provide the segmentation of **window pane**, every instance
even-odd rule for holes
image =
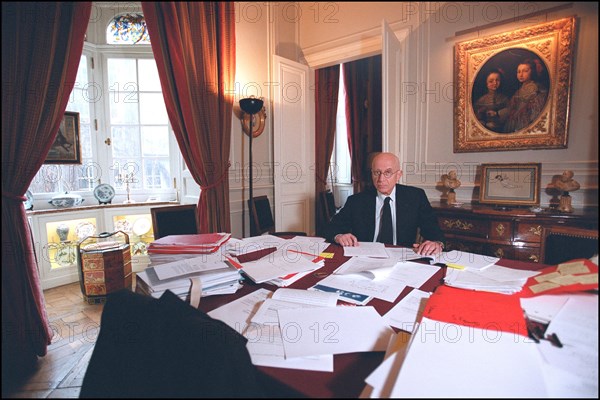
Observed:
[[[136,159],[141,156],[141,151],[139,129],[137,126],[132,127],[124,126],[111,126],[112,147],[112,154],[114,159],[121,158],[134,157]]]
[[[118,58],[110,58],[107,60],[108,66],[108,83],[110,91],[122,91],[126,83],[137,83],[136,63],[136,59]]]
[[[144,166],[145,184],[147,188],[152,188],[157,189],[170,187],[171,175],[170,175],[168,159],[144,159]]]
[[[169,156],[169,134],[167,126],[161,127],[151,127],[147,126],[142,128],[142,154],[144,157]]]
[[[135,98],[138,99],[136,94],[120,92],[116,93],[111,93],[110,110],[110,116],[111,124],[138,124],[138,105],[137,101],[131,101]]]
[[[162,93],[140,93],[140,120],[141,124],[168,124],[168,118]]]
[[[157,68],[156,63],[154,59],[139,59],[139,87],[140,91],[161,91],[160,81]]]

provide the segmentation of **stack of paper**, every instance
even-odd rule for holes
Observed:
[[[231,233],[209,233],[207,234],[173,235],[163,237],[152,242],[148,247],[148,254],[206,254],[215,252],[231,237]]]
[[[443,253],[439,256],[439,262],[445,263],[448,267],[461,270],[467,269],[471,271],[475,270],[480,271],[485,269],[495,264],[500,258],[468,252],[453,250],[449,252]]]
[[[320,267],[318,263],[314,263],[303,255],[298,253],[292,253],[285,251],[276,251],[257,260],[240,263],[244,274],[246,275],[256,283],[262,283],[281,278],[291,274],[311,272]]]
[[[223,261],[219,254],[210,254],[181,260],[156,266],[152,266],[137,274],[136,291],[158,298],[168,289],[183,299],[187,299],[190,293],[191,285],[191,278],[200,278],[202,288],[202,296],[208,296],[218,294],[226,294],[235,293],[240,287],[239,281],[240,277],[239,271]]]
[[[444,280],[447,285],[459,288],[508,294],[520,292],[527,281],[530,277],[540,274],[540,271],[520,270],[508,268],[496,265],[492,265],[482,270],[461,270],[448,268]]]

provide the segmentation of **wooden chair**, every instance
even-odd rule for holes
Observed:
[[[169,235],[194,234],[198,234],[197,219],[197,206],[194,204],[187,204],[183,205],[150,208],[152,218],[154,237],[155,240]]]
[[[276,236],[307,236],[306,232],[295,231],[277,232],[275,230],[275,225],[268,197],[265,195],[262,196],[258,196],[248,200],[248,207],[250,211],[250,236],[257,236],[266,233]]]
[[[541,263],[549,265],[554,265],[577,258],[590,258],[598,253],[598,229],[586,229],[560,225],[549,227],[544,227],[542,232],[541,251]]]
[[[321,191],[321,199],[325,213],[325,217],[327,221],[330,221],[332,217],[336,214],[338,210],[335,204],[335,200],[333,194],[331,190]]]

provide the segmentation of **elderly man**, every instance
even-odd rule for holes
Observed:
[[[439,227],[435,214],[423,190],[419,188],[403,185],[397,183],[402,175],[399,159],[393,153],[379,153],[372,160],[371,171],[374,187],[363,192],[353,195],[348,198],[344,207],[333,217],[326,230],[325,237],[330,241],[345,246],[357,246],[359,241],[368,242],[380,242],[393,245],[412,246],[415,251],[422,255],[431,255],[440,253],[443,249],[445,240],[443,233]],[[420,243],[415,243],[418,228],[420,228],[420,235],[425,239]]]

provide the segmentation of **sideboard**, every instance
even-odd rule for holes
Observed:
[[[544,209],[539,212],[534,212],[528,208],[496,209],[494,207],[475,204],[463,204],[459,207],[440,202],[431,202],[438,216],[438,222],[446,237],[446,250],[459,250],[515,260],[534,262],[540,262],[542,233],[544,227],[558,225],[592,229],[598,229],[598,208],[575,209],[573,213],[564,213],[554,209]]]

